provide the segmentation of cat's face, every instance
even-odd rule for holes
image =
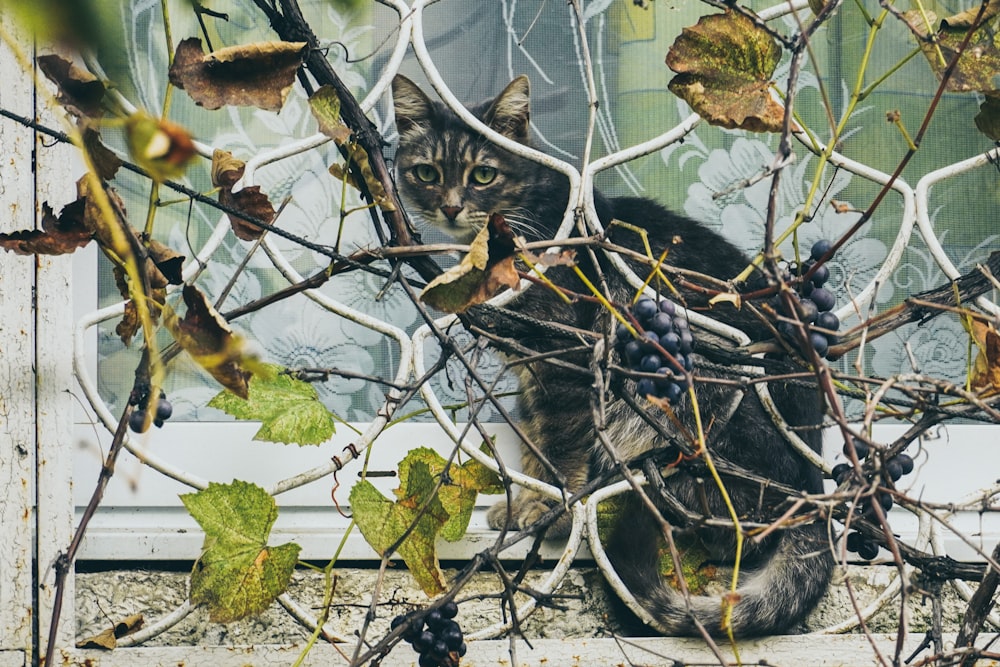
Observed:
[[[420,221],[433,225],[460,242],[468,243],[485,224],[492,213],[502,213],[515,228],[530,226],[530,212],[525,204],[538,167],[499,148],[468,127],[441,103],[431,101],[413,82],[398,74],[392,84],[396,122],[400,137],[396,160],[397,184],[410,212]],[[528,142],[529,90],[527,77],[516,78],[496,99],[470,109],[474,114],[495,130],[522,143]]]

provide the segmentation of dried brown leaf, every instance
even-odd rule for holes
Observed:
[[[493,297],[504,287],[517,288],[520,282],[514,264],[515,240],[512,231],[501,214],[492,214],[488,223],[477,235],[471,245],[470,252],[463,257],[461,262],[433,280],[420,295],[421,300],[444,312],[461,312]]]
[[[103,115],[102,103],[106,90],[105,86],[90,72],[57,55],[51,54],[37,57],[37,62],[40,69],[58,88],[57,100],[73,115],[96,118]]]
[[[231,153],[217,149],[213,154],[212,173],[213,184],[220,188],[219,199],[221,204],[244,212],[249,216],[268,223],[272,222],[277,214],[267,195],[261,192],[259,186],[249,186],[233,194],[232,187],[244,174],[245,162],[233,157]],[[264,229],[244,218],[228,214],[231,227],[238,238],[248,241],[256,240],[263,234]]]
[[[248,397],[248,383],[252,373],[244,367],[250,362],[245,353],[242,340],[238,337],[210,303],[202,292],[192,285],[185,285],[182,292],[187,311],[182,319],[169,307],[165,307],[164,323],[179,345],[203,368],[227,389],[244,399]]]
[[[101,140],[100,135],[93,127],[88,126],[83,129],[83,144],[98,175],[103,180],[112,180],[123,162],[117,155],[105,146]]]
[[[975,321],[972,326],[973,334],[978,348],[978,352],[970,374],[969,383],[971,388],[986,395],[992,395],[1000,391],[1000,335],[993,325]]]
[[[253,106],[270,111],[280,111],[295,80],[295,76],[304,59],[307,44],[303,42],[265,42],[229,47],[205,55],[199,38],[187,38],[178,45],[169,74],[171,83],[185,90],[197,104],[208,109],[217,109],[227,105]]]
[[[84,639],[77,643],[77,648],[101,649],[112,650],[117,647],[117,640],[134,633],[140,629],[144,624],[144,618],[142,614],[135,614],[124,619],[113,626],[90,638]]]
[[[0,233],[0,247],[19,255],[58,255],[70,253],[88,244],[93,238],[92,232],[84,223],[85,202],[79,199],[64,207],[57,219],[48,203],[43,203],[41,230],[25,230],[8,233]]]

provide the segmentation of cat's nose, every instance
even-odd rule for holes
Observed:
[[[449,220],[454,221],[463,209],[465,207],[455,206],[443,206],[439,208]]]

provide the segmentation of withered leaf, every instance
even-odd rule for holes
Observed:
[[[310,110],[317,121],[320,132],[333,139],[338,145],[342,145],[350,139],[351,131],[343,122],[340,117],[341,102],[334,88],[329,85],[323,85],[309,99]]]
[[[227,389],[244,399],[248,398],[248,382],[253,373],[245,368],[247,360],[242,341],[219,314],[199,289],[191,285],[185,285],[182,292],[187,311],[182,319],[166,305],[164,323],[179,345],[203,368]]]
[[[217,149],[213,152],[212,173],[213,184],[220,188],[219,199],[221,204],[244,212],[250,217],[269,223],[275,219],[276,212],[268,197],[263,193],[257,185],[246,187],[233,194],[232,187],[242,176],[245,168],[244,162],[232,156],[230,152]],[[264,232],[263,228],[242,217],[227,214],[234,233],[241,240],[250,241],[258,239]]]
[[[92,232],[84,223],[83,217],[85,206],[84,200],[79,199],[64,207],[57,219],[48,203],[43,203],[41,230],[25,230],[8,233],[0,233],[0,247],[19,255],[60,255],[74,252],[78,248],[86,246],[93,238]]]
[[[113,178],[123,163],[117,155],[105,146],[101,140],[100,135],[92,126],[86,126],[83,131],[83,144],[98,175],[103,180],[109,180]]]
[[[958,92],[980,91],[986,94],[1000,90],[1000,84],[996,76],[1000,68],[1000,48],[994,38],[998,22],[996,14],[1000,9],[995,0],[988,7],[989,20],[984,20],[973,33],[946,86],[946,90]],[[933,40],[928,25],[933,26],[938,19],[933,12],[913,10],[904,13],[903,17],[908,26],[918,39],[918,43],[931,68],[940,79],[959,50],[978,11],[978,5],[973,15],[958,14],[943,21]]]
[[[942,28],[956,29],[963,29],[967,30],[972,27],[979,16],[981,4],[977,3],[966,10],[942,20]],[[1000,13],[1000,0],[989,0],[980,20],[980,24],[985,24],[995,17]]]
[[[126,135],[130,153],[137,164],[148,172],[150,177],[157,182],[161,182],[182,176],[189,162],[196,154],[194,143],[189,132],[179,125],[167,120],[155,118],[142,111],[132,114],[126,121]]]
[[[185,90],[197,104],[211,110],[228,105],[253,106],[270,111],[280,111],[295,80],[295,76],[304,59],[307,44],[303,42],[265,42],[229,47],[205,55],[199,38],[184,39],[177,47],[174,60],[169,72],[169,80],[176,86]]]
[[[501,214],[492,214],[488,223],[477,235],[471,245],[470,252],[465,255],[458,266],[453,267],[430,282],[420,295],[421,300],[439,310],[452,313],[461,312],[493,297],[502,287],[517,288],[520,282],[514,265],[515,241],[512,231]]]
[[[104,85],[90,72],[57,55],[52,54],[39,56],[37,62],[40,69],[58,88],[57,100],[71,113],[77,116],[99,117],[103,114],[102,103],[106,90]]]
[[[667,53],[666,65],[679,74],[667,85],[669,89],[684,100],[709,123],[731,129],[736,128],[757,132],[781,131],[785,109],[770,94],[771,78],[780,59],[781,48],[768,33],[743,14],[728,10],[724,13],[703,16],[695,26],[684,29]]]
[[[521,251],[522,254],[531,265],[549,267],[556,266],[572,266],[576,265],[576,251],[571,248],[564,248],[557,252],[547,252],[537,255],[526,250]]]
[[[108,628],[93,637],[82,640],[75,647],[80,648],[101,649],[112,650],[117,647],[117,640],[134,633],[141,629],[144,624],[144,618],[142,614],[134,614],[120,621],[110,628]]]
[[[972,326],[973,335],[977,344],[978,352],[970,374],[969,383],[971,388],[986,395],[993,395],[1000,391],[1000,335],[994,327],[975,320]]]
[[[243,175],[245,171],[245,162],[233,156],[231,152],[216,148],[213,152],[211,171],[211,177],[213,185],[220,188],[231,188]]]

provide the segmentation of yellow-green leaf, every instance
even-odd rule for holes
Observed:
[[[460,466],[452,464],[448,467],[444,482],[437,493],[442,506],[449,516],[441,530],[441,536],[452,542],[457,541],[464,536],[479,493],[491,494],[502,493],[504,489],[499,477],[492,471],[473,459]],[[445,472],[446,460],[433,450],[428,448],[419,448],[410,451],[404,460],[399,464],[400,488],[394,492],[402,500],[408,486],[408,481],[411,467],[416,464],[424,464],[435,479],[441,476]]]
[[[678,74],[668,85],[669,89],[684,100],[710,124],[759,132],[782,130],[784,108],[770,95],[771,79],[781,55],[781,48],[773,38],[744,14],[728,10],[724,13],[703,16],[694,27],[685,28],[667,53],[666,64]]]
[[[305,445],[317,445],[327,441],[335,432],[335,418],[320,400],[317,392],[311,384],[295,379],[276,366],[263,365],[264,372],[256,374],[249,382],[247,399],[243,399],[228,391],[221,392],[208,403],[209,407],[220,409],[239,419],[262,421],[261,427],[254,436],[254,440]]]
[[[275,598],[286,590],[301,549],[295,542],[273,547],[267,545],[271,528],[277,516],[277,507],[273,498],[257,485],[237,480],[229,484],[210,483],[206,489],[181,496],[182,503],[206,533],[201,555],[192,570],[190,596],[192,604],[207,604],[210,621],[228,623],[261,613],[269,607]]]
[[[354,520],[368,543],[382,556],[406,533],[406,537],[398,547],[398,552],[421,589],[430,597],[446,591],[446,582],[440,569],[435,547],[436,537],[449,518],[437,495],[433,493],[435,482],[426,463],[415,462],[410,467],[405,489],[396,503],[386,498],[366,479],[356,483],[350,493],[349,500]]]
[[[959,92],[979,91],[985,93],[1000,90],[996,74],[1000,69],[1000,48],[995,37],[1000,20],[995,14],[1000,5],[995,1],[991,3],[992,11],[985,12],[989,20],[984,19],[979,28],[973,33],[946,86],[947,90]],[[923,12],[913,10],[902,14],[911,31],[918,37],[918,43],[931,68],[940,79],[949,64],[958,52],[972,23],[968,15],[956,15],[941,22],[941,27],[934,32],[932,28],[937,21],[936,15],[931,11]]]

